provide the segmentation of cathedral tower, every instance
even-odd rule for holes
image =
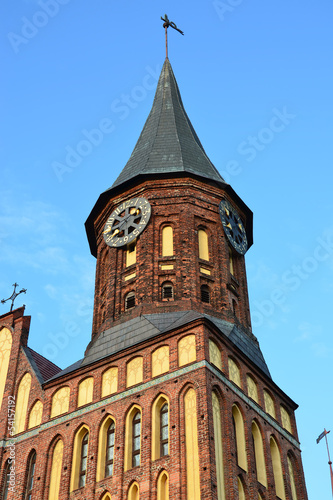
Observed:
[[[74,499],[127,500],[307,500],[300,450],[294,414],[297,406],[273,381],[251,326],[244,254],[252,244],[252,212],[220,175],[207,156],[185,111],[170,61],[165,58],[151,111],[129,160],[112,186],[100,195],[85,224],[91,251],[97,259],[92,337],[83,359],[62,371],[27,347],[28,322],[20,309],[0,318],[0,352],[4,360],[15,359],[16,374],[10,372],[7,361],[0,370],[4,398],[16,397],[15,441],[19,456],[14,493],[10,488],[10,446],[12,437],[9,432],[7,407],[2,403],[0,446],[2,499],[26,498],[56,500]],[[21,324],[27,325],[23,336]]]

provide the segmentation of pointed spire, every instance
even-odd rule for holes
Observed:
[[[223,183],[223,179],[206,154],[196,133],[185,111],[175,77],[169,59],[166,58],[160,76],[152,108],[130,158],[111,189],[121,184],[140,175],[154,175],[186,172]]]

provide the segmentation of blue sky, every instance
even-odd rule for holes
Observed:
[[[169,32],[169,56],[188,114],[211,161],[254,212],[254,244],[246,257],[253,327],[275,382],[301,406],[296,412],[309,500],[330,498],[330,482],[325,445],[314,441],[324,428],[333,430],[332,364],[333,352],[331,318],[333,299],[332,98],[333,5],[331,1],[241,0],[178,2],[101,0],[94,2],[71,0],[19,1],[3,0],[0,7],[1,30],[0,47],[2,58],[0,212],[0,299],[9,297],[14,281],[29,291],[17,299],[16,306],[26,304],[26,314],[32,316],[29,345],[64,368],[81,357],[90,338],[95,262],[90,254],[83,224],[100,193],[110,187],[130,156],[150,109],[157,81],[165,57],[164,33],[160,16],[166,13],[186,35]],[[0,304],[2,314],[9,307]]]

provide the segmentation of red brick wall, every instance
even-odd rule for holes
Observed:
[[[218,185],[211,185],[192,179],[181,178],[159,181],[147,181],[110,201],[95,222],[95,231],[97,238],[98,255],[97,259],[93,335],[108,328],[117,320],[123,321],[128,318],[144,313],[162,312],[191,309],[215,315],[232,322],[239,321],[246,329],[251,329],[246,274],[244,257],[234,252],[235,280],[229,273],[229,248],[220,218],[218,208],[222,197],[229,198]],[[148,225],[138,238],[137,247],[137,264],[125,269],[124,248],[109,248],[104,241],[102,235],[105,222],[114,209],[122,202],[138,196],[145,197],[152,206],[152,214]],[[171,224],[174,231],[174,258],[161,257],[161,229],[166,223]],[[209,263],[198,259],[198,237],[197,232],[199,227],[205,228],[209,236]],[[174,284],[175,301],[161,302],[161,284],[165,281],[170,281]],[[124,299],[126,294],[134,289],[137,307],[125,313]],[[208,306],[200,301],[200,286],[204,284],[208,285],[211,293],[211,302]],[[160,264],[173,264],[175,269],[166,271],[160,269]],[[238,312],[236,319],[232,309],[232,300],[236,300]],[[199,272],[201,266],[211,271],[210,277]],[[124,276],[136,272],[136,277],[128,281],[124,280]],[[102,320],[101,310],[102,306],[106,311],[105,321]],[[245,219],[238,206],[241,216]]]
[[[48,428],[42,427],[35,436],[29,438],[29,433],[19,434],[16,445],[16,495],[8,496],[8,500],[21,498],[26,480],[28,456],[33,448],[37,450],[37,457],[34,488],[34,500],[47,499],[52,452],[58,435],[64,440],[64,449],[61,500],[72,498],[100,499],[103,491],[110,491],[113,499],[126,499],[126,494],[132,481],[136,480],[140,487],[140,500],[156,499],[156,485],[159,472],[163,469],[168,471],[170,482],[170,499],[186,499],[186,479],[184,415],[183,397],[188,387],[193,387],[197,396],[197,412],[200,466],[201,499],[217,500],[214,439],[211,395],[213,388],[218,392],[221,404],[223,435],[224,469],[227,499],[238,499],[237,476],[241,475],[249,499],[257,500],[259,488],[265,499],[276,500],[269,446],[270,435],[274,435],[280,448],[287,489],[287,498],[291,500],[291,495],[288,477],[287,454],[291,449],[297,461],[295,476],[299,499],[306,500],[300,453],[281,429],[279,406],[282,401],[292,416],[293,436],[297,439],[293,410],[297,407],[280,389],[249,362],[246,357],[223,336],[201,319],[192,324],[129,349],[44,385],[44,394],[22,352],[18,357],[19,365],[15,386],[27,370],[32,373],[33,379],[28,405],[29,411],[37,396],[44,402],[43,423],[50,422],[51,397],[57,388],[67,384],[71,388],[70,409],[63,419],[53,419],[54,424]],[[119,366],[118,394],[122,396],[117,402],[106,401],[99,408],[90,410],[75,417],[73,412],[77,409],[77,390],[79,381],[86,377],[88,373],[94,377],[94,404],[101,400],[101,382],[103,370],[111,366]],[[162,393],[170,399],[170,455],[151,462],[151,419],[152,405],[157,396]],[[112,414],[116,422],[115,460],[113,477],[95,483],[98,446],[98,432],[103,421],[107,414]],[[209,360],[209,338],[215,341],[221,350],[223,371],[210,367],[211,365],[202,366],[193,371],[179,370],[177,345],[180,338],[189,333],[196,333],[197,362]],[[86,487],[69,495],[69,489],[74,438],[76,431],[85,423],[90,429],[89,458]],[[142,408],[141,466],[124,472],[124,443],[126,414],[134,403]],[[262,488],[256,481],[251,426],[253,418],[258,423],[263,435],[269,489]],[[248,473],[243,472],[236,463],[236,450],[232,418],[232,406],[237,403],[244,417],[248,464]],[[167,343],[170,347],[170,379],[155,382],[151,378],[151,354],[158,347]],[[151,382],[147,387],[134,386],[131,394],[126,393],[126,362],[135,355],[144,356],[144,383]],[[276,429],[263,412],[263,388],[268,388],[274,397],[277,416]],[[242,389],[238,389],[232,382],[228,382],[228,355],[235,358],[241,369]],[[258,385],[260,408],[247,400],[246,373],[251,373]],[[9,452],[1,448],[1,482],[3,478],[2,471]]]

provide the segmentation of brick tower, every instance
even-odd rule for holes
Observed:
[[[112,187],[101,194],[86,222],[86,229],[92,254],[97,258],[92,338],[82,360],[62,371],[26,346],[30,321],[20,308],[0,318],[0,394],[3,398],[0,416],[1,499],[188,500],[307,500],[294,412],[297,406],[272,380],[251,325],[244,255],[252,243],[252,212],[223,179],[207,156],[186,114],[170,63],[166,58],[159,80],[152,108],[131,157]],[[15,450],[15,473],[12,469],[11,457]]]

